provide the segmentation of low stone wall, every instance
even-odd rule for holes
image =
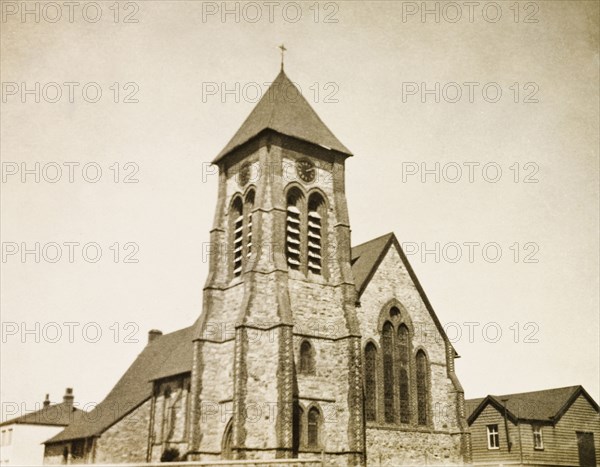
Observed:
[[[396,467],[400,466],[431,465],[462,465],[463,461],[460,452],[461,434],[420,432],[378,428],[367,428],[367,467],[391,466]]]

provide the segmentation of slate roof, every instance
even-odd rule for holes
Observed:
[[[352,248],[351,253],[351,265],[357,291],[361,294],[375,269],[387,245],[394,237],[394,233],[389,233],[359,245]]]
[[[70,403],[64,403],[52,404],[39,410],[21,416],[16,418],[4,421],[0,425],[1,426],[16,424],[38,425],[55,426],[67,426],[72,423],[78,413],[86,413],[83,411],[75,407]]]
[[[99,435],[105,430],[151,397],[153,386],[151,380],[158,376],[163,377],[191,371],[192,347],[192,336],[194,325],[186,328],[158,337],[147,345],[103,401],[91,411],[82,416],[76,417],[73,423],[64,430],[46,442],[47,444],[74,439],[85,438]]]
[[[473,423],[486,406],[490,404],[504,414],[504,399],[506,399],[507,415],[512,421],[523,420],[535,421],[556,422],[576,399],[581,395],[588,399],[593,407],[598,411],[598,405],[585,390],[582,386],[568,386],[570,387],[556,388],[522,393],[502,395],[489,395],[485,398],[471,399],[465,401],[466,416],[469,424]]]
[[[333,134],[326,126],[299,91],[282,70],[247,118],[226,146],[212,162],[216,163],[232,151],[267,129],[337,151],[351,156],[352,154]]]

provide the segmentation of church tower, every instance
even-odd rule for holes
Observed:
[[[191,414],[188,430],[190,459],[263,459],[326,456],[327,465],[361,465],[365,464],[361,335],[355,307],[357,298],[351,267],[350,229],[344,183],[345,160],[353,154],[329,131],[283,70],[230,141],[213,162],[219,167],[218,201],[210,237],[209,273],[204,289],[203,312],[195,331],[191,391]]]

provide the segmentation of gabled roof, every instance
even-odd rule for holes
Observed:
[[[80,409],[73,407],[72,403],[64,403],[53,404],[31,413],[26,414],[22,416],[2,422],[0,426],[16,424],[38,425],[55,426],[67,426],[72,423],[78,413],[86,413]]]
[[[354,276],[355,286],[360,296],[375,271],[394,235],[393,233],[389,233],[359,245],[352,248],[351,253],[351,261],[352,271]]]
[[[158,337],[148,344],[103,401],[90,412],[75,418],[74,422],[61,432],[46,442],[47,444],[69,440],[98,436],[108,428],[135,409],[152,396],[153,383],[150,381],[159,377],[164,377],[191,371],[192,343],[193,326],[186,328]]]
[[[394,245],[398,252],[402,262],[418,292],[424,304],[442,337],[449,342],[446,333],[420,283],[398,241],[394,233],[389,233],[382,236],[352,248],[351,253],[351,264],[359,299],[391,246]],[[456,351],[452,346],[455,357],[459,357]]]
[[[299,91],[282,70],[239,129],[213,162],[215,164],[236,148],[249,141],[263,131],[267,129],[349,155],[353,155],[333,134],[326,126]]]
[[[558,388],[522,393],[503,395],[489,395],[484,398],[465,400],[465,407],[468,424],[472,424],[487,406],[491,405],[502,414],[504,413],[504,400],[506,400],[507,417],[515,424],[517,420],[540,421],[556,423],[568,409],[573,402],[581,395],[587,399],[595,410],[599,410],[598,405],[585,390],[582,386],[572,386],[568,387]]]

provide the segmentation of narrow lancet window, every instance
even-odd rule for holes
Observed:
[[[381,343],[383,358],[383,374],[384,378],[383,382],[384,398],[384,419],[386,423],[395,423],[394,398],[394,386],[393,339],[393,327],[391,323],[387,322],[383,325],[382,334],[382,339]]]
[[[313,407],[308,411],[307,436],[307,447],[310,449],[314,449],[318,448],[319,444],[320,417],[320,413],[318,409]]]
[[[377,397],[377,349],[373,343],[368,343],[365,349],[365,415],[367,421],[376,421]]]
[[[315,374],[315,364],[314,351],[311,344],[307,341],[303,341],[300,348],[300,364],[299,373],[304,374]]]
[[[409,347],[409,329],[403,324],[401,324],[398,329],[398,346],[399,378],[400,415],[400,423],[410,423],[409,376],[410,345]]]
[[[417,401],[418,421],[418,425],[428,425],[428,413],[429,407],[428,396],[428,366],[427,357],[421,349],[416,356]]]

